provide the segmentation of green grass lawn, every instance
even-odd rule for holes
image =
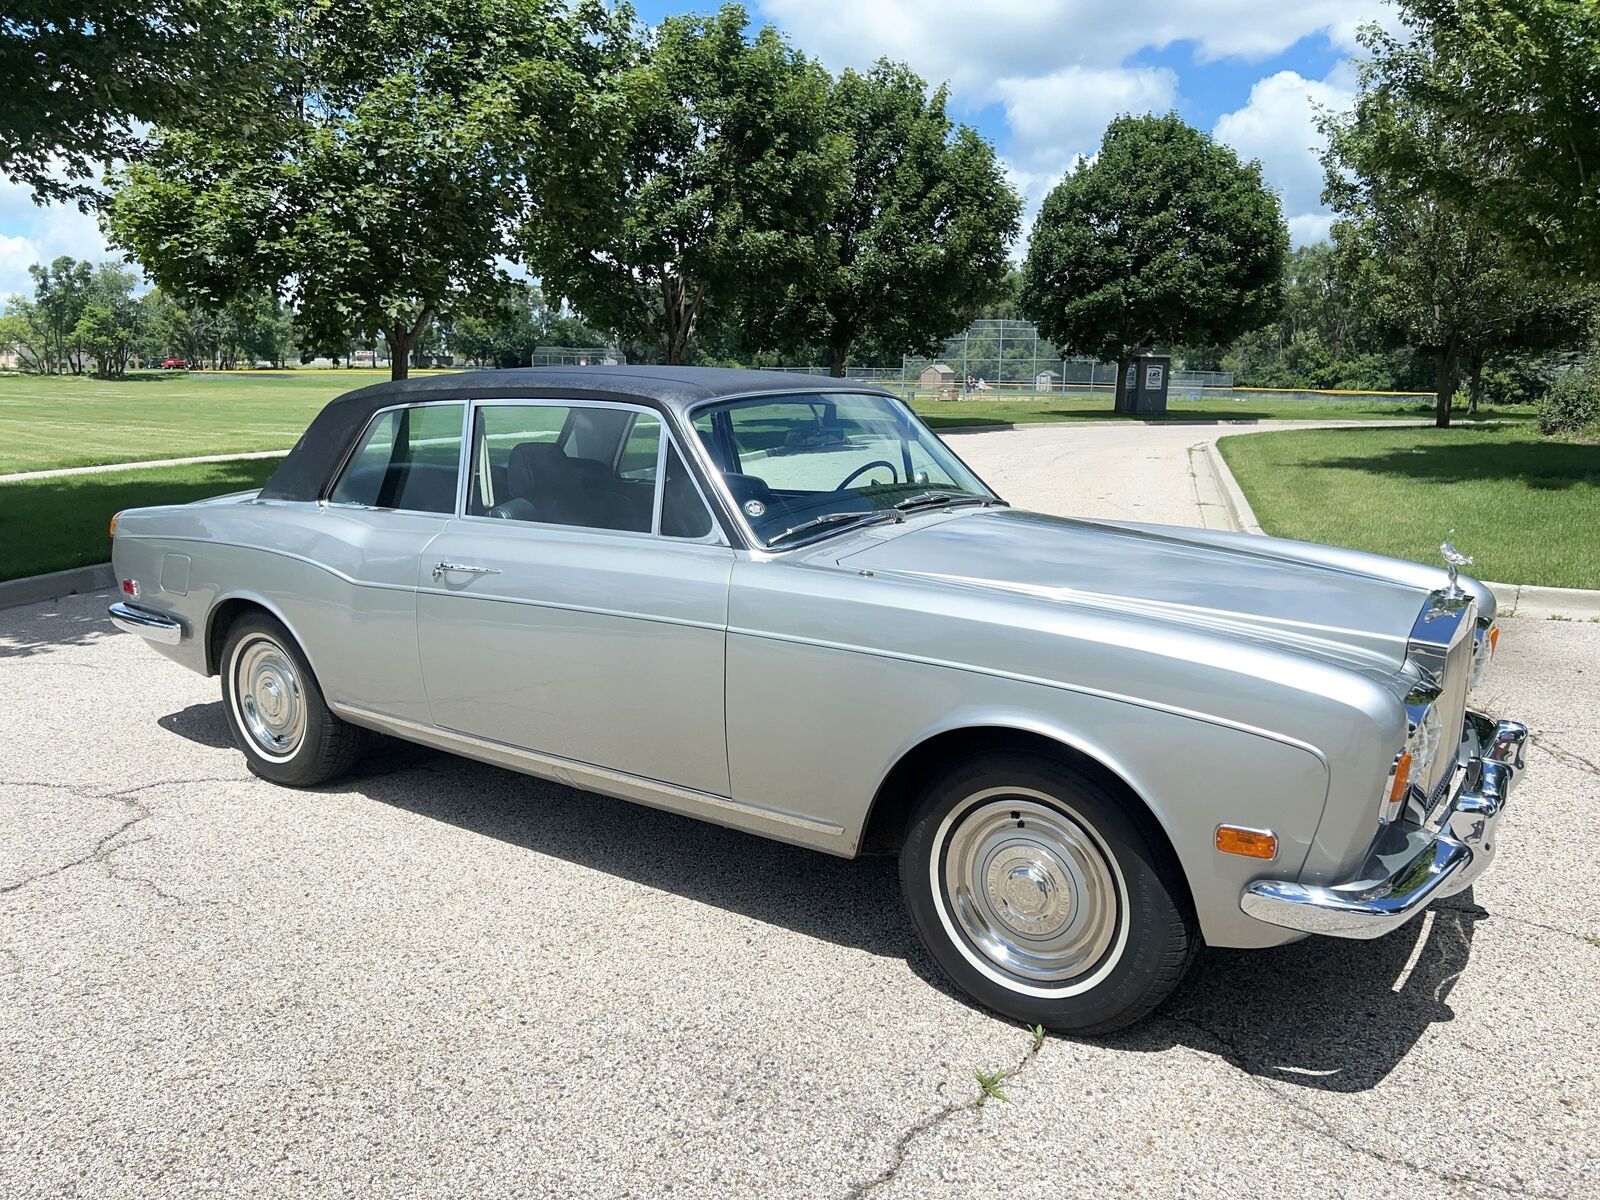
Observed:
[[[1497,582],[1600,589],[1600,446],[1547,440],[1525,425],[1434,429],[1295,430],[1221,439],[1219,447],[1267,533],[1346,546],[1438,564],[1440,542],[1449,540],[1477,559],[1470,573]]]
[[[185,502],[260,486],[277,467],[277,458],[234,462],[109,472],[0,484],[0,581],[102,562],[109,560],[108,527],[111,516],[124,508]]]
[[[386,380],[387,370],[361,370],[223,375],[142,374],[118,381],[68,377],[0,376],[0,474],[52,468],[227,453],[288,449],[327,400],[354,388]]]
[[[386,379],[387,370],[355,370],[197,375],[145,373],[118,382],[68,377],[0,376],[0,474],[62,467],[283,449],[292,445],[315,413],[334,395]],[[1111,396],[1009,394],[1004,399],[933,401],[925,396],[915,406],[937,430],[992,424],[1114,419]],[[1287,419],[1423,419],[1429,410],[1412,403],[1294,401],[1268,398],[1236,401],[1212,397],[1197,401],[1173,400],[1169,419],[1265,421]],[[1485,410],[1485,416],[1530,417],[1531,410]]]

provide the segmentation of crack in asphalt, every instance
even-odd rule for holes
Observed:
[[[235,775],[192,777],[161,780],[113,791],[91,791],[74,784],[45,781],[20,781],[12,786],[64,791],[79,799],[97,801],[112,801],[130,810],[127,818],[97,840],[92,849],[77,858],[34,873],[12,883],[0,885],[0,896],[12,894],[30,886],[91,863],[99,865],[110,878],[123,882],[144,885],[160,898],[182,904],[195,903],[214,903],[210,901],[195,902],[166,891],[151,879],[118,870],[109,859],[127,848],[153,840],[148,836],[119,843],[118,839],[151,817],[154,810],[134,796],[157,787],[236,781],[241,777]]]
[[[1432,906],[1433,910],[1463,913],[1482,920],[1500,920],[1539,929],[1567,937],[1592,946],[1597,944],[1593,936],[1581,934],[1574,931],[1513,914],[1492,912],[1480,905],[1464,906],[1440,902]]]
[[[10,894],[37,883],[64,873],[72,869],[92,862],[103,863],[106,856],[115,852],[119,848],[112,845],[115,840],[150,817],[152,810],[137,801],[115,797],[95,796],[79,792],[74,794],[86,799],[114,799],[132,809],[132,814],[114,829],[100,838],[89,852],[75,859],[27,876],[21,880],[0,887],[0,895]]]
[[[1568,749],[1548,740],[1547,736],[1530,733],[1529,740],[1537,747],[1567,767],[1595,776],[1600,778],[1600,765]]]
[[[1196,1030],[1223,1048],[1218,1056],[1242,1075],[1248,1083],[1288,1106],[1290,1120],[1299,1127],[1350,1152],[1393,1167],[1398,1167],[1428,1176],[1445,1183],[1474,1185],[1509,1195],[1544,1200],[1567,1200],[1569,1193],[1537,1190],[1517,1184],[1507,1184],[1465,1172],[1436,1167],[1359,1142],[1335,1128],[1325,1116],[1293,1094],[1277,1086],[1256,1072],[1270,1068],[1240,1046],[1234,1039],[1194,1018],[1160,1011],[1155,1017]]]
[[[960,1102],[946,1104],[930,1113],[906,1128],[896,1140],[890,1164],[877,1176],[871,1180],[851,1188],[845,1195],[845,1200],[860,1200],[893,1181],[908,1160],[913,1142],[923,1134],[939,1127],[951,1118],[963,1112],[977,1110],[989,1096],[980,1088],[975,1096]],[[1030,1045],[1027,1051],[1014,1065],[1000,1073],[992,1081],[995,1086],[1020,1076],[1043,1047],[1043,1039],[1034,1038],[1030,1031]]]

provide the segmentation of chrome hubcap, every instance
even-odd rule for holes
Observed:
[[[301,685],[293,663],[283,648],[265,636],[258,636],[244,643],[236,654],[234,680],[240,723],[260,751],[274,758],[285,758],[294,755],[304,735],[305,708]]]
[[[1114,942],[1124,915],[1120,879],[1105,850],[1083,823],[1047,803],[1021,795],[1003,793],[968,810],[948,832],[943,855],[942,881],[948,908],[960,930],[983,957],[1006,972],[1033,981],[1056,983],[1072,980],[1096,967]]]

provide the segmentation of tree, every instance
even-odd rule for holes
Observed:
[[[90,263],[62,255],[49,264],[33,264],[28,269],[34,281],[34,298],[24,313],[36,330],[45,371],[49,373],[63,373],[70,369],[73,374],[81,374],[83,367],[81,348],[73,335],[87,303],[93,270]]]
[[[880,355],[932,354],[986,303],[1002,299],[1008,266],[1007,247],[1016,234],[1022,204],[1005,179],[991,146],[967,126],[954,127],[945,110],[945,88],[928,95],[924,82],[904,66],[881,61],[865,75],[847,69],[830,89],[825,112],[825,128],[848,143],[847,179],[817,230],[810,258],[771,326],[767,342],[795,352],[810,344],[825,349],[831,375],[842,376],[853,347],[864,340]]]
[[[1342,217],[1333,228],[1342,273],[1353,289],[1358,306],[1405,343],[1432,357],[1435,370],[1435,425],[1447,428],[1465,364],[1473,381],[1473,406],[1481,389],[1481,369],[1488,356],[1515,347],[1536,349],[1575,335],[1583,307],[1569,290],[1534,278],[1510,256],[1498,229],[1447,202],[1430,181],[1457,170],[1479,150],[1434,110],[1412,101],[1405,89],[1391,86],[1394,59],[1381,51],[1386,34],[1368,28],[1363,36],[1379,50],[1362,68],[1357,99],[1349,115],[1326,115],[1322,123],[1328,138],[1326,199]]]
[[[728,314],[742,300],[753,312],[773,312],[809,253],[809,238],[825,221],[843,179],[847,146],[823,125],[829,80],[823,70],[792,49],[770,26],[748,39],[745,10],[729,4],[714,17],[668,17],[649,38],[636,44],[616,93],[623,103],[612,152],[599,161],[605,175],[581,221],[536,220],[523,229],[522,245],[548,293],[569,301],[590,320],[628,340],[645,343],[664,363],[684,362],[707,315]]]
[[[532,217],[569,225],[605,148],[598,114],[614,45],[613,18],[595,3],[567,11],[552,0],[403,0],[383,6],[283,4],[271,27],[278,53],[234,95],[154,134],[149,155],[120,173],[107,224],[115,243],[131,251],[166,290],[213,309],[260,290],[288,295],[308,342],[341,351],[354,336],[381,332],[390,347],[392,377],[405,378],[413,350],[434,318],[501,293],[510,281],[504,263],[518,254],[509,232]]]
[[[1428,121],[1459,150],[1450,156],[1419,156],[1403,130],[1392,140],[1374,129],[1369,161],[1387,178],[1404,178],[1510,242],[1524,261],[1553,277],[1594,281],[1600,277],[1600,5],[1572,0],[1398,0],[1404,35],[1397,37],[1371,27],[1363,37],[1381,86],[1405,107],[1426,113]]]
[[[221,86],[236,86],[259,42],[250,33],[256,14],[251,0],[142,0],[137,4],[89,4],[60,0],[9,0],[0,25],[0,127],[0,172],[31,187],[36,200],[89,199],[97,164],[129,156],[137,150],[138,123],[164,123]]]
[[[95,268],[85,291],[85,300],[70,336],[71,341],[94,361],[96,374],[103,378],[118,378],[124,375],[142,332],[146,310],[133,295],[137,275],[119,264],[108,261]]]
[[[1044,334],[1068,352],[1118,361],[1117,409],[1124,409],[1128,364],[1135,355],[1158,344],[1219,344],[1270,321],[1281,303],[1281,276],[1289,239],[1277,198],[1264,187],[1259,163],[1241,163],[1234,152],[1172,115],[1117,118],[1110,123],[1095,161],[1081,161],[1047,197],[1035,223],[1023,273],[1022,308]]]
[[[533,285],[522,284],[492,305],[461,315],[452,322],[446,339],[452,353],[480,366],[513,367],[528,365],[534,351],[540,343],[542,331],[548,317],[540,290]]]

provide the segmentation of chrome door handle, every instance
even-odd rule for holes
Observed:
[[[432,575],[435,580],[439,579],[445,574],[450,572],[477,575],[495,575],[501,573],[499,569],[493,568],[440,561],[433,566]]]

